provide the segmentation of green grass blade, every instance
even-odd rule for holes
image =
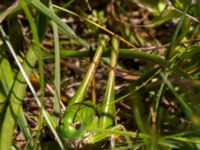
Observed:
[[[96,143],[103,140],[104,139],[110,137],[110,136],[112,133],[105,134],[108,133],[103,131],[107,130],[106,131],[110,130],[108,131],[114,131],[112,132],[120,130],[121,126],[115,125],[117,126],[111,127],[110,128],[103,130],[105,129],[97,128],[90,128],[89,131],[94,132],[96,133],[94,134],[93,134],[86,138],[85,141],[87,141],[87,143],[91,144]]]
[[[193,113],[191,109],[185,101],[175,90],[173,86],[169,80],[166,78],[169,76],[162,74],[164,73],[160,73],[160,74],[164,81],[171,91],[176,98],[177,100],[181,105],[183,109],[188,116],[188,117],[192,118]]]
[[[77,36],[74,32],[68,25],[61,21],[61,19],[47,7],[42,3],[38,0],[33,0],[31,3],[40,11],[47,16],[53,20],[64,32],[65,33],[71,38],[72,38],[78,41],[79,43],[87,48],[89,48],[89,44],[84,40]]]
[[[148,26],[149,27],[153,27],[161,25],[173,18],[176,14],[176,12],[172,10],[173,11],[166,12],[168,13],[162,13],[164,14],[157,16],[155,19],[154,18]],[[166,10],[167,9],[163,10],[166,11]]]
[[[172,137],[172,136],[165,139],[169,140],[171,140],[169,139],[182,142],[187,143],[191,143],[200,144],[200,139],[198,138],[194,138],[180,137]]]
[[[172,69],[176,72],[182,76],[186,78],[191,78],[191,76],[181,68],[174,63],[173,62],[178,55],[169,60],[169,61],[162,58],[161,57],[154,54],[150,54],[140,51],[130,49],[126,49],[122,48],[119,51],[119,58],[126,58],[135,59],[139,59],[152,62],[159,65],[159,66],[164,67],[170,67],[173,63],[174,65]],[[89,51],[85,51],[67,50],[61,50],[61,57],[89,57]],[[103,53],[103,57],[108,57],[109,55],[110,50],[106,50],[106,51],[107,52]]]
[[[1,57],[0,68],[0,75],[2,78],[2,80],[0,80],[2,83],[1,91],[0,96],[1,103],[0,108],[0,126],[2,123],[2,121],[4,117],[4,115],[6,108],[7,105],[6,101],[12,88],[12,86],[14,82],[13,72],[12,72],[10,64],[6,58],[6,57],[4,54],[2,59]],[[22,110],[21,108],[20,111],[20,112],[16,119],[20,120],[18,123],[24,134],[27,140],[29,140],[31,142],[32,137],[29,128],[28,130],[28,125],[26,119]],[[3,93],[1,92],[6,91]],[[0,85],[1,87],[1,83]]]
[[[8,96],[14,82],[14,77],[12,76],[13,74],[11,70],[10,64],[9,63],[6,58],[5,56],[2,61],[1,59],[0,72],[0,73],[2,77],[3,86],[1,90],[0,97],[1,102],[0,109],[0,126],[2,123],[2,119],[3,121],[5,111],[7,106],[6,99]],[[26,119],[25,119],[23,111],[20,108],[20,112],[17,118],[18,119],[22,120],[20,121],[18,121],[18,123],[24,134],[27,140],[31,141],[32,136],[31,135],[29,128],[28,130],[28,125]],[[2,91],[5,91],[4,95],[2,92]],[[2,93],[3,94],[3,98],[2,95]]]
[[[131,58],[135,59],[135,58],[148,61],[153,62],[159,64],[163,66],[168,66],[169,64],[169,62],[163,59],[159,56],[153,54],[149,54],[144,52],[131,49],[120,48],[119,53],[119,57],[122,58]],[[71,50],[61,50],[60,53],[61,57],[89,57],[89,51],[85,51]],[[110,50],[107,50],[103,53],[103,57],[108,57],[110,53]]]
[[[0,23],[2,23],[6,17],[8,17],[12,15],[21,9],[21,7],[18,0],[16,1],[15,2],[15,3],[9,7],[4,11],[2,11],[4,12],[0,14]]]
[[[33,38],[36,44],[37,50],[37,54],[39,66],[40,83],[40,89],[41,97],[40,95],[41,104],[45,103],[44,102],[44,73],[43,62],[42,51],[40,47],[40,41],[36,25],[33,18],[31,13],[29,9],[25,0],[20,0],[20,2],[21,6],[24,11],[25,15],[26,14],[28,21],[30,25],[31,30],[33,35]],[[39,115],[38,124],[37,122],[36,130],[38,130],[42,129],[43,115],[42,117],[42,110],[40,110],[40,113],[41,115]],[[39,141],[40,133],[42,132],[37,132],[36,139],[36,140],[38,139]],[[35,147],[37,147],[37,144],[34,144]]]
[[[6,108],[7,103],[6,102],[6,95],[3,88],[1,84],[0,85],[0,129],[3,121],[3,120]],[[0,79],[1,81],[1,77]]]
[[[120,131],[119,128],[121,128],[120,125],[118,125],[107,129],[95,128],[90,128],[91,133],[92,132],[100,133],[104,134],[100,136],[107,136],[111,134],[117,134],[123,136],[129,136],[135,138],[133,137],[138,137],[138,138],[150,140],[151,136],[150,136],[147,134],[140,133],[128,131]]]
[[[3,87],[5,92],[6,92],[7,96],[8,95],[14,81],[14,76],[12,71],[11,68],[10,64],[8,60],[5,55],[0,55],[2,56],[0,62],[0,75],[2,80],[1,81]],[[2,48],[1,50],[3,50]]]
[[[118,96],[118,97],[115,102],[118,102],[132,95],[138,91],[154,78],[157,74],[158,75],[161,70],[161,68],[160,67],[156,67],[154,68],[142,76],[136,81],[130,84],[129,90],[130,89],[134,88],[134,89],[130,91],[132,92],[125,92],[125,94]]]
[[[167,61],[163,59],[159,56],[154,54],[149,54],[145,52],[135,50],[129,49],[127,49],[121,48],[119,52],[119,57],[130,58],[135,58],[147,60],[151,62],[154,62],[163,66],[167,65],[166,66],[169,64],[168,61]]]
[[[22,74],[19,72],[17,76],[16,80],[13,86],[12,92],[10,95],[9,100],[10,102],[7,108],[1,130],[0,141],[0,149],[6,149],[4,150],[10,149],[10,147],[12,144],[12,140],[14,132],[14,130],[16,122],[15,122],[21,106],[22,104],[22,100],[24,96],[26,89],[26,83],[24,82]],[[23,67],[24,69],[27,73],[29,75],[37,59],[32,49],[29,49],[25,60],[23,64]]]
[[[47,28],[48,22],[48,17],[42,13],[40,12],[38,12],[37,17],[37,29],[40,42],[41,41],[42,41],[45,35],[45,32]],[[50,0],[41,0],[41,1],[44,5],[48,7],[50,2]]]
[[[20,128],[24,135],[25,135],[26,139],[30,144],[28,145],[32,146],[28,148],[30,148],[34,147],[33,146],[32,136],[30,131],[28,127],[29,127],[25,116],[23,110],[21,106],[19,112],[19,113],[17,117],[17,122]]]
[[[0,55],[0,92],[1,90],[0,95],[0,128],[3,120],[3,119],[7,104],[7,96],[8,96],[13,83],[13,77],[14,79],[10,64],[5,55],[1,52]],[[3,49],[1,49],[1,51],[5,50]]]
[[[156,101],[155,106],[156,114],[158,114],[159,110],[159,106],[161,99],[162,94],[164,90],[165,84],[166,83],[162,83],[157,93],[155,103]]]
[[[190,5],[189,3],[185,9],[184,13],[179,22],[174,34],[172,38],[172,40],[170,44],[170,46],[167,51],[166,53],[166,57],[167,59],[170,58],[172,51],[173,49],[174,51],[174,49],[178,43],[177,42],[177,38],[182,25],[184,24],[182,24],[184,20],[184,18],[185,18],[188,11],[190,7]]]
[[[59,44],[58,29],[57,25],[53,21],[51,22],[52,24],[54,38],[54,42],[55,56],[55,77],[54,79],[55,85],[54,102],[54,110],[55,118],[54,116],[56,123],[57,121],[57,125],[58,125],[61,114],[60,101],[60,88],[61,90],[60,84],[61,86],[60,77],[61,79],[60,70],[60,51]],[[53,8],[51,8],[52,10],[53,12]]]
[[[71,50],[62,50],[61,48],[60,52],[60,56],[63,57],[71,57],[69,58],[76,57],[89,57],[89,51],[85,51]]]
[[[24,80],[28,84],[29,88],[33,95],[39,107],[42,108],[42,104],[41,103],[36,93],[36,92],[33,87],[23,67],[20,63],[18,59],[17,60],[17,55],[16,55],[14,50],[13,50],[12,46],[8,40],[6,40],[6,43],[9,49],[17,64],[17,65],[19,68]],[[57,133],[53,124],[52,123],[51,119],[49,119],[50,115],[48,115],[48,113],[43,109],[42,109],[42,113],[50,129],[54,135],[59,145],[62,150],[66,150],[65,149],[62,143],[62,142],[59,137]],[[35,55],[33,52],[35,49],[36,48],[32,45],[29,49],[31,50],[29,51],[33,53],[32,56],[36,56]],[[3,36],[6,37],[6,36],[5,32],[4,32],[2,27],[0,25],[0,31],[1,31]],[[8,136],[7,135],[9,132],[4,135]],[[8,145],[10,141],[6,140],[9,142],[7,143]],[[33,58],[37,59],[37,57],[35,57]],[[5,127],[7,130],[6,126]],[[1,143],[0,145],[1,147]]]
[[[38,61],[39,65],[40,79],[41,96],[41,100],[43,101],[44,93],[44,75],[43,62],[42,51],[40,47],[40,43],[38,33],[36,26],[36,25],[29,9],[27,5],[25,0],[20,0],[20,3],[28,19],[30,25],[34,40],[35,40],[37,51]]]
[[[135,101],[137,101],[133,104],[136,106],[133,107],[134,111],[133,109],[135,121],[137,125],[139,132],[143,133],[147,133],[148,129],[145,128],[144,122],[144,118],[143,117],[141,108],[143,108],[139,105],[141,105],[138,99],[137,98],[136,96],[135,100],[136,99]]]
[[[54,5],[52,6],[58,9],[68,13],[82,19],[95,26],[98,28],[102,29],[104,31],[113,36],[116,36],[116,34],[108,29],[91,20],[85,17],[81,16],[80,15],[76,13],[66,9],[62,7],[56,6],[58,5]],[[122,37],[118,35],[119,39],[123,42],[125,43],[129,46],[133,48],[135,48],[135,46],[131,43]]]

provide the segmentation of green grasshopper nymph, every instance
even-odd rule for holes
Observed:
[[[95,124],[95,108],[92,102],[90,101],[83,101],[85,102],[77,103],[75,104],[70,107],[67,112],[64,113],[64,118],[60,126],[59,127],[59,131],[62,136],[70,139],[74,139],[83,136],[87,129]]]
[[[94,75],[104,49],[106,44],[107,38],[107,37],[102,36],[104,37],[100,37],[100,43],[98,47],[92,60],[92,62],[84,79],[73,97],[70,101],[65,111],[62,123],[58,128],[59,131],[62,136],[68,138],[73,138],[78,137],[84,134],[84,127],[91,123],[91,121],[94,115],[94,109],[92,106],[92,104],[87,101],[88,102],[83,103],[84,97],[87,89]]]
[[[95,132],[94,133],[95,129],[105,129],[118,130],[120,126],[113,126],[114,124],[115,107],[114,98],[115,73],[115,69],[117,62],[119,44],[118,46],[118,40],[115,36],[112,41],[112,44],[113,48],[111,52],[111,61],[110,65],[111,69],[110,69],[106,92],[105,94],[103,103],[100,109],[97,110],[101,111],[97,113],[101,116],[99,116],[99,120],[96,114],[96,108],[92,102],[93,101],[83,101],[84,95],[86,91],[86,88],[82,88],[88,86],[90,80],[86,78],[90,75],[90,79],[94,74],[94,70],[91,70],[93,63],[98,62],[96,61],[100,59],[100,57],[95,57],[99,52],[99,47],[97,50],[94,56],[89,70],[87,71],[92,73],[92,75],[88,73],[86,75],[81,85],[77,91],[75,95],[71,100],[64,114],[64,116],[61,124],[58,129],[61,135],[66,138],[70,140],[76,140],[77,138],[81,138],[85,144],[91,144],[95,142],[98,142],[108,137],[109,137],[109,135]],[[112,117],[107,117],[110,116]]]

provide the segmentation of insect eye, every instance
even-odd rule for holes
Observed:
[[[81,124],[78,120],[78,122],[75,122],[70,125],[77,130],[79,130],[81,128]]]

